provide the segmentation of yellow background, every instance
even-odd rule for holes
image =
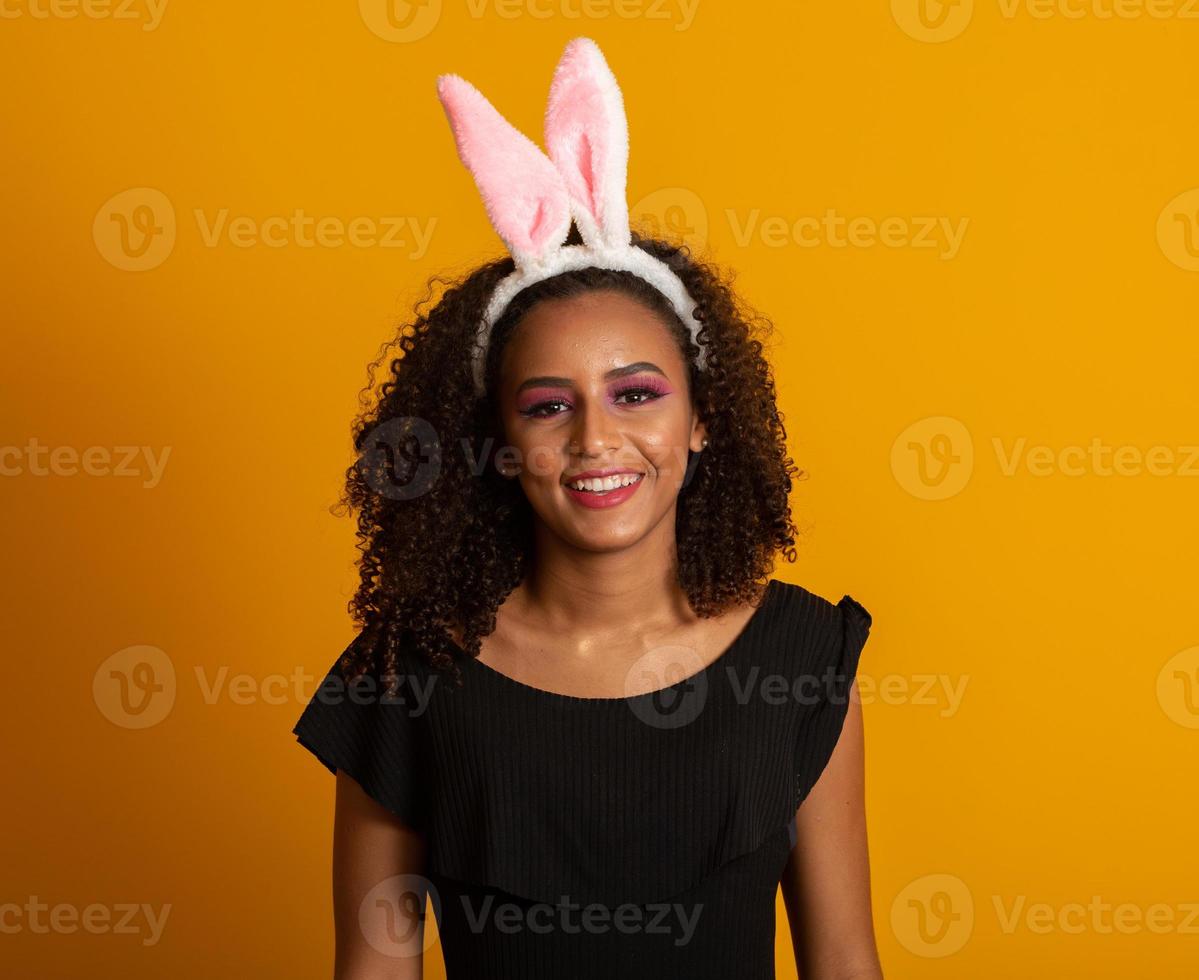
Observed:
[[[122,19],[44,0],[5,0],[0,26],[4,503],[6,630],[4,902],[108,908],[109,927],[32,929],[27,918],[2,919],[0,972],[12,977],[324,977],[331,974],[330,845],[334,780],[289,734],[313,686],[353,634],[345,606],[355,584],[352,522],[329,514],[351,454],[348,429],[367,363],[435,271],[460,272],[500,251],[434,94],[437,73],[462,73],[538,143],[548,81],[565,41],[584,33],[602,47],[627,97],[631,132],[629,198],[636,216],[686,233],[737,274],[743,296],[778,325],[773,352],[793,456],[810,475],[795,491],[802,559],[778,574],[835,600],[848,591],[876,617],[862,661],[874,915],[884,973],[890,978],[1194,977],[1199,959],[1195,763],[1199,737],[1199,629],[1195,604],[1199,443],[1199,129],[1195,126],[1199,5],[1065,0],[1062,5],[764,2],[430,0],[387,17],[382,2],[169,2],[155,20],[143,2]],[[380,234],[400,217],[428,233],[427,243],[304,246],[276,221],[298,212]],[[161,475],[72,472],[67,452],[128,445],[168,454]],[[139,662],[155,668],[152,714],[122,717],[111,678]],[[122,902],[171,907],[159,940],[114,928]],[[796,222],[829,213],[858,223],[857,242],[842,245]],[[917,244],[927,220],[964,230],[956,250]],[[250,229],[250,245],[204,235],[223,212]],[[150,216],[149,250],[121,246],[120,223]],[[779,899],[778,975],[795,975]],[[45,475],[27,449],[30,439],[61,454]]]

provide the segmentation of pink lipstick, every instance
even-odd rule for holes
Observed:
[[[563,484],[568,496],[580,505],[593,509],[601,509],[615,506],[630,498],[644,480],[644,474],[628,469],[615,468],[602,470],[591,470],[571,475]],[[632,483],[605,490],[581,490],[571,487],[569,483],[581,480],[596,480],[624,474],[637,477]]]

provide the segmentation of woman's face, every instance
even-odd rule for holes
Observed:
[[[672,530],[677,497],[685,477],[688,451],[700,451],[705,431],[692,407],[685,364],[677,342],[655,312],[621,292],[606,290],[538,302],[515,328],[502,355],[498,396],[503,427],[509,448],[497,461],[516,474],[537,517],[554,534],[575,546],[596,552],[631,546],[669,517]],[[615,474],[616,482],[632,484],[608,490],[611,481],[578,490],[570,485],[592,471]]]

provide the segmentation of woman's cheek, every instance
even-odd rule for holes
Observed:
[[[686,441],[664,436],[642,442],[642,452],[660,477],[679,477],[685,470],[689,446]]]
[[[562,472],[562,453],[556,445],[544,442],[537,442],[529,444],[522,458],[525,468],[537,480],[558,482]]]

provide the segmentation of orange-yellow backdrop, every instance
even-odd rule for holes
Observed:
[[[682,0],[450,0],[278,3],[4,0],[0,28],[4,367],[3,456],[7,693],[0,719],[7,753],[0,971],[10,977],[324,977],[331,968],[330,853],[333,780],[289,733],[314,683],[353,634],[345,605],[355,582],[352,522],[329,514],[350,455],[348,428],[368,362],[433,272],[461,270],[500,251],[434,94],[437,73],[462,73],[537,141],[549,76],[564,43],[583,33],[600,42],[628,98],[631,133],[629,196],[636,219],[684,236],[737,273],[742,293],[780,328],[773,354],[794,458],[810,475],[795,491],[802,559],[778,573],[834,600],[849,591],[876,617],[862,663],[874,915],[887,977],[1194,977],[1199,963],[1195,764],[1199,738],[1199,624],[1195,599],[1199,476],[1199,130],[1195,125],[1199,7],[1193,0],[1000,0],[843,3]],[[779,899],[778,975],[795,975]]]

